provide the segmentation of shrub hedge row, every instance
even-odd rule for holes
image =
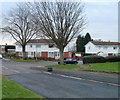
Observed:
[[[106,58],[105,56],[106,62],[116,62],[120,61],[120,56],[107,56]]]
[[[98,63],[111,62],[116,62],[120,61],[120,56],[109,56],[105,57],[99,56],[84,56],[83,58],[83,62],[84,64],[91,63]]]

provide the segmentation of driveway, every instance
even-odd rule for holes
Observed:
[[[98,83],[93,81],[79,79],[75,78],[65,77],[65,75],[60,75],[62,76],[52,73],[54,74],[48,73],[47,72],[40,70],[35,70],[30,68],[33,67],[31,68],[35,67],[40,66],[57,64],[57,62],[53,62],[49,61],[45,62],[37,62],[23,63],[19,63],[6,60],[3,60],[2,63],[2,71],[4,75],[20,84],[29,89],[47,98],[118,98],[118,86],[111,85]],[[99,76],[98,78],[100,78]]]

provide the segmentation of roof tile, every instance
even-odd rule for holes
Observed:
[[[120,45],[120,42],[107,42],[95,41],[90,41],[95,45]]]

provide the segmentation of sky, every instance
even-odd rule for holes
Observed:
[[[104,41],[118,41],[118,0],[81,0],[85,5],[85,12],[87,20],[87,24],[85,29],[79,34],[84,35],[88,32],[91,36],[94,40],[99,39],[103,40]],[[0,14],[0,17],[3,18],[5,13],[6,14],[9,13],[10,9],[15,7],[16,6],[16,2],[20,0],[1,0],[0,5],[0,7],[2,10]],[[0,34],[0,44],[13,44],[15,41],[8,35]],[[22,0],[23,2],[28,0]],[[3,23],[0,23],[1,26],[2,24]],[[1,18],[0,21],[1,22]]]

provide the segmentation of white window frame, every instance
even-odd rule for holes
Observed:
[[[91,48],[89,45],[88,49],[90,50]]]
[[[34,56],[34,52],[31,52],[30,55],[33,56]]]
[[[108,49],[108,47],[106,46],[104,46],[104,49]]]
[[[41,52],[36,52],[36,57],[41,57]]]
[[[31,43],[30,46],[31,49],[33,47]]]
[[[19,52],[19,56],[23,56],[23,52]]]
[[[41,44],[36,44],[36,48],[41,48]]]
[[[51,57],[50,54],[51,53],[53,54],[53,58],[54,56],[54,52],[50,52],[48,52],[48,57]]]
[[[118,48],[115,46],[114,45],[113,50],[116,50]]]

